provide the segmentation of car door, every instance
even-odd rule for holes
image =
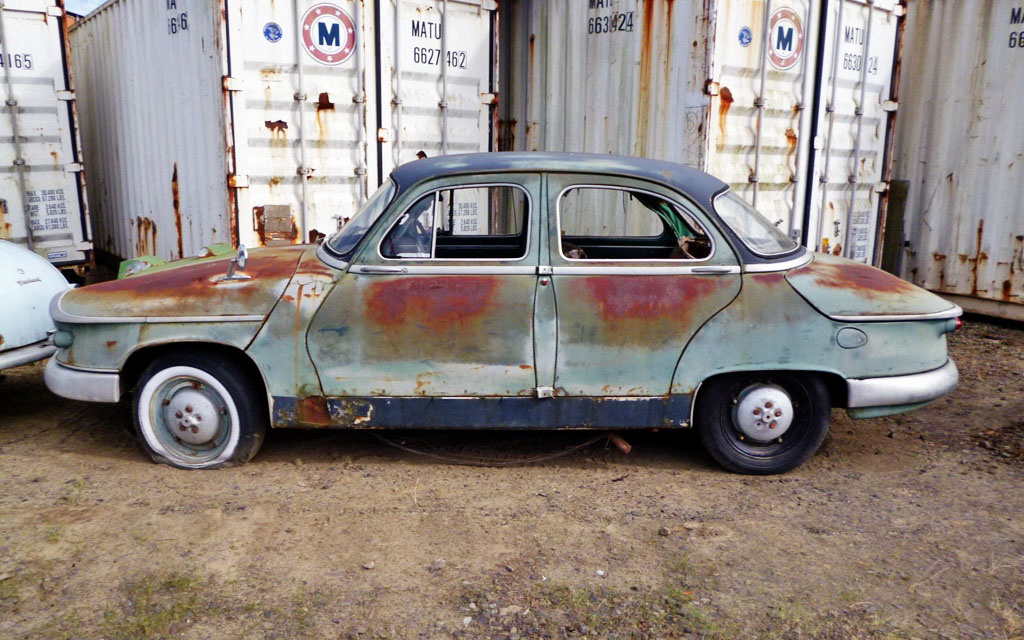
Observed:
[[[412,396],[417,397],[499,397],[536,395],[533,322],[540,231],[534,203],[539,202],[540,180],[538,175],[503,175],[499,178],[483,176],[453,178],[420,186],[400,195],[367,236],[347,272],[339,281],[312,322],[308,334],[309,351],[326,397]]]
[[[551,174],[548,186],[550,272],[556,307],[555,366],[552,395],[574,397],[663,396],[669,393],[674,370],[687,343],[697,330],[740,292],[740,268],[734,253],[696,205],[662,185],[610,176]]]

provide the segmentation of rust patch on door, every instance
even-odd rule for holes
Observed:
[[[443,276],[428,280],[421,278],[404,278],[374,283],[369,288],[365,296],[365,307],[370,321],[385,327],[414,324],[441,329],[448,329],[454,326],[464,327],[474,322],[478,316],[486,312],[498,284],[494,277],[478,276]]]

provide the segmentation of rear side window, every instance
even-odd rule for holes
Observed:
[[[380,249],[381,255],[388,259],[443,260],[513,260],[525,257],[528,249],[528,231],[530,215],[529,197],[523,189],[509,185],[475,185],[441,190],[425,195],[402,214],[382,241]]]
[[[567,189],[561,195],[558,202],[559,227],[563,257],[570,260],[703,260],[711,255],[711,242],[703,228],[678,205],[658,195],[640,190],[595,186],[580,186]]]

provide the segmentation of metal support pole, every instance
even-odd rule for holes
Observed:
[[[442,93],[441,99],[438,105],[441,112],[441,151],[442,155],[448,155],[448,115],[447,111],[448,107],[447,101],[448,89],[447,69],[448,65],[447,32],[447,22],[448,0],[443,0],[442,6],[441,27],[441,71]]]

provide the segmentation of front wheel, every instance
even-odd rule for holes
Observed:
[[[696,410],[697,429],[703,445],[710,455],[725,468],[740,473],[765,475],[782,473],[798,467],[816,452],[827,435],[831,407],[828,390],[818,377],[800,373],[779,372],[739,374],[716,378],[706,382],[698,394]]]
[[[211,468],[248,461],[259,449],[267,428],[267,418],[264,406],[249,376],[231,360],[204,353],[188,353],[162,356],[153,361],[142,373],[135,396],[134,413],[137,432],[144,446],[155,461],[186,469]]]

